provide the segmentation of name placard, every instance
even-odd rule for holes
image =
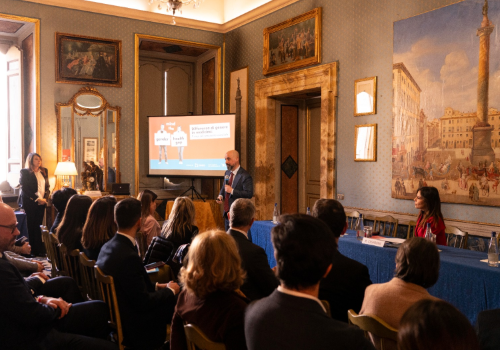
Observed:
[[[366,244],[379,247],[384,247],[385,242],[384,240],[376,239],[375,239],[364,237],[362,241],[362,244]]]

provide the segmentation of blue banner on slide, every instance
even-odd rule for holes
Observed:
[[[150,169],[155,170],[216,170],[227,170],[224,157],[219,159],[184,159],[182,163],[177,159],[169,159],[167,163],[164,159],[160,162],[156,159],[150,160]]]

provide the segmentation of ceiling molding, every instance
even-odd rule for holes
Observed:
[[[121,7],[117,6],[81,0],[21,0],[27,2],[78,10],[95,13],[110,15],[127,18],[163,24],[172,25],[172,17],[171,15]],[[237,28],[300,0],[273,0],[248,12],[223,24],[207,22],[176,16],[176,26],[221,33],[226,33]]]

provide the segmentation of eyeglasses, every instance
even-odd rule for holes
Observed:
[[[0,227],[4,227],[10,229],[11,229],[11,233],[12,235],[17,227],[17,221],[16,224],[7,226],[5,225],[0,225]]]

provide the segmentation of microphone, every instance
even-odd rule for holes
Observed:
[[[225,184],[227,185],[229,181],[229,175],[225,175]]]

